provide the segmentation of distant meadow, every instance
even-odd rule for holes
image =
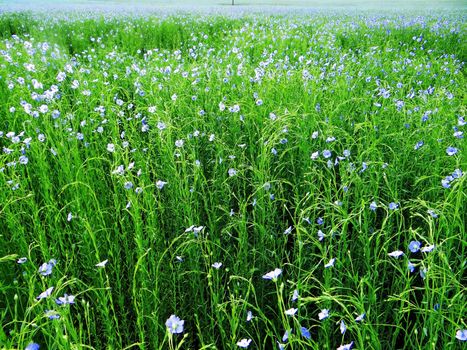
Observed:
[[[467,226],[466,5],[458,1],[271,1],[177,1],[0,1],[0,350],[152,349],[307,349],[320,350],[465,349],[467,340]]]

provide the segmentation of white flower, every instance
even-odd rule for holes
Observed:
[[[237,342],[237,346],[241,347],[242,348],[247,348],[250,344],[252,340],[250,339],[243,339]]]

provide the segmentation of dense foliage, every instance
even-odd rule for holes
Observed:
[[[466,216],[465,70],[466,50],[465,25],[461,15],[422,16],[317,14],[220,16],[180,15],[167,17],[72,13],[51,16],[25,13],[3,13],[0,24],[0,349],[33,349],[36,342],[43,349],[234,349],[242,346],[257,349],[461,349],[466,336]]]

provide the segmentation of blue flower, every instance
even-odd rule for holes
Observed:
[[[58,319],[60,318],[60,314],[57,312],[53,310],[45,310],[45,315],[49,320],[53,320]]]
[[[165,324],[170,333],[174,334],[178,334],[183,332],[184,320],[182,320],[178,317],[175,315],[171,315],[167,320]]]
[[[27,262],[27,258],[25,257],[21,257],[23,258],[19,258],[17,261],[18,264],[25,264],[23,263]]]
[[[318,225],[322,225],[324,222],[324,220],[320,217],[318,217],[318,219],[316,221]]]
[[[324,309],[318,314],[319,320],[321,320],[325,319],[329,317],[329,309]]]
[[[296,301],[299,297],[299,293],[297,289],[295,289],[293,293],[292,300],[292,301]]]
[[[369,210],[376,211],[377,207],[377,204],[374,200],[372,203],[371,202],[369,207],[371,209]]]
[[[345,334],[345,333],[347,329],[346,325],[345,324],[344,320],[341,320],[340,324],[340,328],[341,334]]]
[[[423,141],[419,141],[414,147],[414,150],[418,150],[420,148],[424,145],[424,142]]]
[[[264,280],[265,279],[272,280],[274,281],[277,281],[277,279],[282,272],[282,270],[278,268],[276,268],[276,269],[262,276]]]
[[[39,350],[40,346],[36,343],[32,343],[34,342],[30,343],[26,346],[25,350]]]
[[[363,321],[366,317],[366,313],[363,313],[361,314],[354,319],[356,320],[354,321],[359,322]]]
[[[458,330],[456,333],[456,338],[459,340],[463,341],[467,341],[467,329],[462,329],[464,330]]]
[[[322,154],[325,159],[326,157],[326,159],[331,157],[332,155],[332,154],[330,150],[323,150]]]
[[[53,267],[56,265],[56,261],[55,259],[51,259],[48,263],[44,263],[40,266],[39,271],[39,273],[43,276],[47,276],[51,274],[52,272]]]
[[[282,340],[283,342],[287,342],[289,338],[290,334],[292,334],[293,329],[289,329],[291,330],[286,330],[282,338]]]
[[[419,251],[421,246],[421,243],[418,241],[411,241],[408,246],[408,249],[413,253],[415,253]]]
[[[49,297],[54,289],[53,285],[52,287],[48,288],[47,290],[43,292],[38,296],[35,298],[38,300],[44,299]]]
[[[415,269],[415,265],[413,265],[409,260],[408,263],[408,268],[411,274],[412,273],[413,273]]]
[[[59,298],[55,300],[56,304],[61,305],[67,305],[74,304],[75,296],[71,295],[64,294],[64,296]]]
[[[302,336],[307,339],[311,339],[311,335],[308,329],[304,327],[302,327],[300,328],[301,334]]]
[[[398,203],[392,202],[390,203],[389,204],[389,208],[390,210],[394,210],[398,209],[399,205]]]
[[[448,148],[447,146],[446,152],[448,156],[450,156],[455,155],[458,151],[458,149],[454,147],[449,146]]]

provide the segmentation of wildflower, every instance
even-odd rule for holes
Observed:
[[[174,334],[178,334],[183,332],[183,330],[184,320],[182,320],[178,317],[175,315],[171,315],[167,320],[165,324],[168,329],[170,333]]]
[[[264,280],[265,279],[270,280],[277,281],[277,279],[282,272],[282,270],[278,268],[276,268],[276,269],[262,276]]]
[[[67,216],[67,221],[70,222],[72,220],[73,216],[71,212],[69,212]]]
[[[250,339],[241,339],[241,340],[237,342],[237,346],[241,347],[242,348],[248,348],[248,347],[250,344],[252,340]]]
[[[292,308],[285,311],[285,313],[286,315],[291,316],[295,315],[298,310],[297,308]]]
[[[457,330],[455,338],[456,337],[458,340],[463,341],[467,341],[467,329],[462,329],[464,330]]]
[[[392,203],[389,203],[389,209],[392,210],[397,210],[399,206],[399,204],[394,202],[390,202]]]
[[[156,183],[156,187],[160,190],[164,188],[163,187],[167,184],[167,182],[160,180],[159,179]]]
[[[108,260],[103,260],[105,261],[100,262],[94,266],[102,268],[105,267],[108,262]]]
[[[430,216],[434,218],[437,218],[438,216],[438,214],[432,210],[429,210],[427,211]]]
[[[247,312],[247,316],[246,321],[249,322],[253,319],[254,315],[253,317],[252,311],[248,310]]]
[[[335,260],[335,258],[332,258],[328,263],[324,265],[325,268],[329,268],[334,266]]]
[[[39,271],[39,273],[43,276],[47,276],[51,274],[52,272],[52,270],[56,263],[56,261],[55,259],[51,259],[48,263],[44,263],[40,266]]]
[[[111,143],[110,143],[108,144],[107,145],[107,151],[111,153],[115,152],[115,145]]]
[[[421,252],[426,253],[433,251],[435,249],[435,245],[430,245],[423,247],[421,250]]]
[[[397,258],[401,256],[402,255],[404,255],[404,252],[400,250],[396,250],[390,253],[388,253],[388,255],[394,257],[392,258]]]
[[[35,298],[38,300],[44,299],[49,297],[51,294],[54,288],[53,286],[47,289],[47,290],[43,292],[38,296]]]
[[[292,226],[289,226],[284,232],[283,234],[290,234],[292,231]]]
[[[59,319],[60,318],[60,314],[56,311],[52,310],[46,310],[45,312],[45,316],[51,320]]]
[[[351,343],[339,346],[337,349],[338,350],[349,350],[351,349],[353,345],[353,340]]]
[[[64,296],[57,299],[55,301],[57,305],[67,305],[74,304],[75,296],[71,295],[64,294]]]
[[[451,146],[447,148],[446,151],[447,155],[450,156],[455,155],[458,151],[458,149],[454,147],[451,147]]]
[[[340,330],[341,334],[343,334],[344,335],[347,329],[346,325],[345,324],[344,320],[341,320],[340,325]]]
[[[299,293],[297,289],[295,289],[293,293],[292,300],[292,301],[296,301],[298,299],[299,295]]]
[[[313,152],[311,156],[312,161],[313,160],[316,160],[319,156],[319,151],[315,151],[317,152]]]
[[[414,150],[417,150],[421,148],[424,144],[424,143],[423,141],[419,141],[419,143],[418,141],[414,147]]]
[[[27,258],[25,257],[21,257],[23,258],[19,258],[17,261],[18,264],[23,264],[27,262]]]
[[[220,262],[216,262],[211,265],[211,266],[216,269],[220,269],[220,268],[222,265],[222,263]]]
[[[291,330],[286,330],[282,338],[283,343],[284,342],[287,342],[291,333],[292,333],[293,329],[289,329]]]
[[[332,155],[331,151],[327,150],[323,150],[323,152],[322,153],[324,158],[326,158],[326,159],[331,157]]]
[[[304,327],[301,327],[300,330],[302,336],[307,339],[311,339],[311,335],[308,329]]]
[[[389,256],[397,258],[405,254],[401,251],[399,250],[395,250],[397,251],[394,251],[390,253],[388,253]]]
[[[424,279],[426,278],[427,269],[428,268],[424,267],[420,269],[419,273],[421,278]]]
[[[408,260],[408,265],[407,265],[408,267],[408,271],[409,269],[410,273],[413,273],[415,269],[415,265],[414,265],[409,261]]]
[[[372,203],[371,201],[369,208],[371,209],[369,210],[376,211],[377,207],[377,203],[374,201]]]
[[[124,187],[127,191],[128,190],[132,188],[134,186],[133,183],[128,181],[129,182],[125,182]]]
[[[237,173],[238,172],[234,169],[232,168],[231,167],[228,171],[229,176],[232,177],[236,175]]]
[[[421,246],[421,243],[418,241],[411,241],[409,244],[408,249],[413,253],[415,253],[419,251]]]
[[[40,346],[36,343],[30,343],[26,346],[25,350],[39,350]]]
[[[325,235],[320,229],[317,234],[318,235],[318,239],[319,241],[323,241],[324,237],[325,239]]]
[[[360,322],[364,320],[366,316],[366,313],[361,313],[363,314],[358,315],[355,319],[356,322]]]
[[[321,320],[325,319],[329,317],[329,309],[324,309],[318,314],[319,320]]]
[[[175,141],[175,146],[179,148],[183,147],[184,143],[184,140],[182,139],[178,140]]]
[[[320,217],[318,217],[318,219],[316,221],[318,225],[322,225],[324,222],[324,220]]]

